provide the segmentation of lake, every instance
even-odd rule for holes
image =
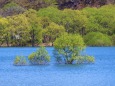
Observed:
[[[49,65],[44,65],[34,66],[30,65],[26,66],[13,66],[13,63],[15,56],[20,55],[26,56],[26,57],[31,53],[35,51],[36,51],[37,48],[33,48],[29,47],[22,48],[18,47],[19,48],[13,47],[9,48],[0,48],[0,86],[115,86],[115,47],[87,47],[85,51],[83,52],[89,55],[91,55],[95,57],[95,62],[94,64],[70,65],[59,65],[55,63],[55,58],[54,58],[52,53],[53,49],[53,47],[48,47],[46,48],[48,51],[51,57],[51,61]]]

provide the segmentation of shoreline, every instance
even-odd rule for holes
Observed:
[[[23,47],[21,48],[26,47],[38,47],[42,46],[47,47],[53,47],[53,43],[44,43],[40,44],[37,45],[36,43],[35,46],[30,46],[32,45],[26,46],[10,46],[12,45],[8,46],[5,44],[1,45],[0,48],[4,47],[2,48],[9,47]],[[115,45],[111,46],[85,46],[88,47],[115,47]]]
[[[30,48],[41,47],[39,46],[33,46],[35,47],[31,46],[8,46],[10,47],[6,46],[0,46],[0,48],[19,48],[17,47],[21,48],[32,47]],[[115,46],[85,46],[88,47],[115,47]],[[45,47],[55,47],[53,46],[42,46]]]
[[[49,47],[53,47],[53,43],[44,43],[40,44],[37,45],[36,43],[35,46],[27,45],[29,46],[11,46],[11,44],[8,46],[5,44],[1,45],[0,47],[41,47],[39,46]]]

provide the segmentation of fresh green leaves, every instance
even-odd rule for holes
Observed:
[[[26,65],[26,60],[24,56],[16,56],[15,60],[14,61],[14,65],[19,66]]]
[[[67,33],[64,34],[55,40],[54,45],[55,48],[62,48],[60,49],[67,47],[79,47],[80,51],[81,50],[85,47],[85,44],[82,37],[79,35],[73,34],[75,35],[71,34],[65,34]]]
[[[50,56],[49,56],[47,51],[46,51],[45,47],[40,47],[37,51],[29,55],[28,59],[29,59],[32,64],[48,64],[48,63],[50,60]]]
[[[83,37],[88,34],[92,32],[100,32],[109,36],[111,36],[115,34],[115,11],[115,6],[113,5],[108,5],[98,8],[92,8],[88,7],[81,10],[76,10],[68,9],[60,10],[57,8],[53,6],[52,6],[45,8],[40,9],[39,11],[31,9],[26,10],[24,13],[16,15],[5,17],[0,17],[0,46],[4,45],[11,46],[37,46],[41,44],[39,43],[52,43],[52,45],[54,41],[63,34],[65,33],[74,34],[79,34],[83,36]],[[8,3],[5,7],[4,5],[4,9],[17,6],[17,4],[13,2],[12,3]],[[110,43],[105,45],[111,45],[110,42],[108,39],[109,42],[105,42],[108,43]],[[45,1],[49,3],[50,0]],[[101,46],[97,44],[96,46]],[[89,45],[93,45],[95,44],[91,44]],[[55,2],[54,0],[53,4]],[[94,42],[89,42],[92,43]],[[108,36],[104,36],[106,37]],[[113,38],[114,36],[111,38]],[[107,39],[109,38],[105,38]],[[87,42],[86,40],[85,42]],[[114,43],[113,44],[114,46]]]
[[[65,32],[65,28],[61,25],[56,24],[52,22],[53,23],[49,23],[51,24],[45,29],[44,30],[44,34],[45,38],[47,36],[49,39],[50,37],[49,42],[54,42],[56,38],[63,34]]]
[[[79,35],[67,34],[63,34],[63,35],[56,39],[54,43],[54,48],[55,48],[54,52],[54,56],[56,59],[58,63],[73,64],[74,61],[76,61],[76,63],[92,62],[94,61],[92,57],[89,56],[89,58],[88,56],[86,60],[86,56],[81,56],[80,53],[85,47],[85,44],[82,37]],[[84,62],[81,62],[82,61]]]
[[[92,32],[88,34],[83,38],[85,39],[85,43],[90,46],[111,46],[112,45],[112,41],[111,41],[110,37],[105,34],[103,34],[99,32]]]

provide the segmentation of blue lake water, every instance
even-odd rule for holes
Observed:
[[[26,56],[27,57],[30,53],[34,52],[37,48],[34,48],[29,47],[25,48],[0,48],[0,86],[115,86],[115,47],[88,47],[84,52],[88,54],[88,55],[92,55],[94,56],[96,61],[95,62],[94,64],[76,65],[59,65],[55,64],[55,60],[52,53],[53,49],[53,47],[48,47],[46,48],[48,51],[51,57],[51,62],[49,65],[35,66],[13,66],[13,63],[15,56],[20,55]]]

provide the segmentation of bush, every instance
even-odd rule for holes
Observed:
[[[105,34],[103,34],[99,32],[90,32],[92,33],[88,33],[85,37],[84,36],[85,42],[88,46],[111,46],[112,44],[112,42],[109,36]]]
[[[65,34],[55,40],[54,45],[55,50],[54,51],[54,55],[58,63],[72,64],[76,61],[78,63],[83,63],[87,61],[87,62],[91,62],[94,60],[91,60],[91,58],[87,59],[89,58],[86,59],[86,57],[80,55],[80,53],[85,47],[84,41],[83,40],[81,36],[79,35]]]
[[[6,16],[10,16],[17,15],[21,13],[23,13],[27,10],[25,9],[19,5],[13,2],[12,2],[7,4],[3,7],[4,13],[2,13]]]
[[[24,56],[16,56],[15,60],[14,61],[14,65],[21,65],[19,66],[23,65],[26,65],[26,60]]]
[[[77,64],[84,63],[93,63],[95,60],[93,56],[89,56],[88,55],[84,56],[77,56],[76,58],[76,62]]]
[[[33,64],[47,64],[50,60],[50,56],[49,56],[47,51],[46,51],[45,47],[40,47],[37,51],[31,54],[30,54],[28,58],[32,65]]]
[[[85,56],[85,58],[86,62],[91,63],[89,62],[94,62],[95,60],[93,56]]]

